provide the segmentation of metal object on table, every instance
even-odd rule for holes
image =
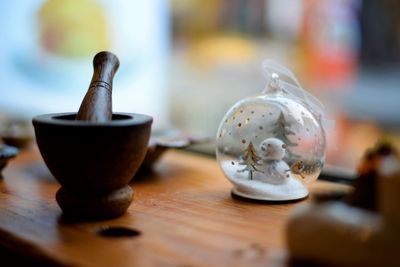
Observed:
[[[5,145],[0,145],[0,180],[2,177],[2,171],[6,166],[9,160],[17,156],[19,152],[20,151],[16,148],[11,146]]]

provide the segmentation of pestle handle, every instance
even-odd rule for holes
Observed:
[[[119,60],[112,52],[103,51],[96,54],[93,60],[93,64],[94,70],[91,82],[87,92],[82,102],[75,120],[80,120],[98,122],[106,122],[112,120],[112,85],[114,76],[119,66]]]

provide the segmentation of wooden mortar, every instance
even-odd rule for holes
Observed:
[[[68,113],[48,114],[35,117],[33,121],[37,143],[42,156],[50,171],[61,185],[55,197],[65,216],[81,219],[101,219],[119,216],[126,211],[133,199],[133,191],[128,184],[139,168],[146,154],[151,128],[152,118],[148,115],[124,113],[112,113],[112,81],[119,64],[117,57],[110,52],[99,52],[93,60],[94,72],[89,88],[83,100],[78,113]]]

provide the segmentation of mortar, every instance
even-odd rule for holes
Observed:
[[[111,106],[112,79],[120,63],[114,54],[107,52],[101,52],[94,57],[94,73],[90,86],[78,112],[50,114],[34,117],[33,122],[37,143],[42,156],[50,171],[61,185],[56,195],[56,199],[65,216],[89,219],[101,219],[119,216],[126,211],[133,199],[133,191],[128,184],[139,168],[146,154],[151,128],[152,119],[149,115],[125,113],[112,113]]]

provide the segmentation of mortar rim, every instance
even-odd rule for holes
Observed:
[[[48,125],[65,126],[98,127],[104,127],[133,126],[137,126],[149,124],[153,123],[153,119],[151,116],[144,114],[136,113],[114,112],[112,116],[122,116],[127,118],[116,119],[108,122],[102,122],[80,121],[72,119],[63,119],[59,117],[67,117],[75,115],[76,116],[77,112],[65,112],[63,113],[52,113],[35,116],[32,120],[33,125],[44,124]]]

